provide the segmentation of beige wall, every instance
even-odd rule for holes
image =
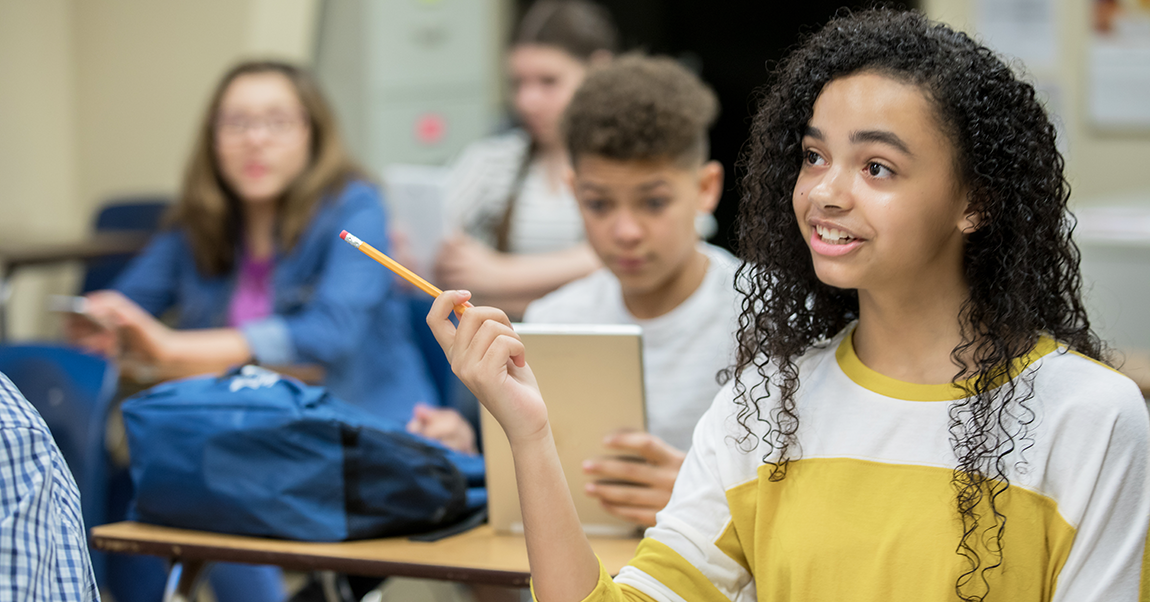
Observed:
[[[274,55],[308,63],[311,58],[316,0],[207,0],[168,2],[145,0],[87,0],[76,2],[76,18],[78,137],[78,199],[90,210],[111,196],[143,192],[175,193],[207,99],[217,79],[228,66],[243,57]]]
[[[196,125],[211,88],[227,66],[243,57],[270,56],[311,63],[319,0],[0,0],[0,243],[34,238],[67,239],[84,235],[96,208],[109,197],[137,193],[175,194]],[[43,336],[52,328],[42,298],[49,292],[69,292],[75,285],[76,269],[66,270],[29,270],[16,278],[9,324],[16,339]]]
[[[1088,73],[1087,51],[1090,38],[1090,2],[1085,0],[1054,0],[1057,32],[1058,67],[1049,73],[1035,74],[1040,78],[1052,80],[1061,88],[1063,107],[1061,113],[1067,138],[1067,175],[1072,187],[1072,203],[1087,205],[1108,202],[1116,198],[1142,197],[1150,200],[1150,132],[1124,134],[1099,131],[1088,123],[1086,104]],[[923,6],[928,15],[976,35],[976,0],[924,0]]]
[[[75,157],[76,123],[73,100],[75,95],[73,42],[71,35],[73,11],[70,3],[63,0],[28,2],[20,0],[0,0],[0,237],[6,238],[18,231],[42,232],[56,225],[74,204],[76,180]]]
[[[74,14],[71,3],[64,0],[44,0],[33,2],[18,0],[0,0],[0,244],[12,244],[16,238],[73,236],[79,233],[80,222],[75,218],[77,181],[76,133],[73,24]],[[74,280],[57,268],[23,273],[16,279],[8,322],[14,334],[27,337],[46,328],[43,306],[44,294]]]

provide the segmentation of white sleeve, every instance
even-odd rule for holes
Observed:
[[[1106,446],[1096,451],[1084,450],[1076,466],[1067,466],[1063,469],[1081,474],[1082,487],[1093,485],[1079,518],[1077,532],[1067,561],[1059,575],[1053,602],[1149,602],[1150,595],[1143,582],[1148,579],[1145,555],[1150,514],[1150,423],[1144,402],[1133,383],[1116,391],[1101,391],[1100,395],[1114,393],[1120,396],[1121,404],[1106,404],[1101,416],[1096,413],[1091,425],[1093,439]],[[1068,446],[1073,447],[1079,442],[1062,440]]]
[[[678,477],[668,506],[657,515],[657,525],[648,529],[633,561],[621,570],[615,580],[617,584],[631,586],[658,601],[703,600],[754,600],[755,588],[738,536],[738,525],[733,523],[723,473],[730,475],[731,464],[742,465],[742,460],[733,457],[741,452],[732,448],[726,426],[733,413],[732,390],[729,385],[720,391],[710,409],[699,422],[694,433],[694,440]],[[749,502],[753,505],[756,488],[749,482]]]

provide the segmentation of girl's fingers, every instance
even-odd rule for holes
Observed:
[[[427,316],[426,321],[434,337],[450,361],[456,334],[456,328],[451,319],[455,306],[466,302],[470,297],[470,293],[466,291],[445,291],[435,300]]]
[[[467,309],[459,319],[459,324],[454,333],[453,352],[448,356],[454,369],[457,365],[457,357],[460,351],[474,346],[472,340],[483,325],[490,320],[495,324],[504,324],[510,330],[510,321],[504,313],[496,308],[479,306]],[[482,354],[482,350],[471,359],[477,360]],[[489,343],[493,336],[485,342]]]
[[[505,349],[501,347],[493,349],[493,345],[499,337],[504,336],[517,338],[513,330],[508,324],[504,324],[495,320],[488,319],[481,321],[473,335],[469,331],[475,322],[461,320],[460,330],[462,334],[457,335],[456,357],[459,361],[452,361],[453,367],[468,373],[469,368],[478,369],[479,373],[475,375],[467,374],[472,378],[486,374],[492,374],[493,369],[498,371],[504,368],[509,355],[504,355],[501,360],[493,364],[489,361],[491,353],[502,353]],[[468,310],[468,314],[477,310]]]
[[[511,360],[517,367],[521,368],[525,366],[525,349],[522,341],[512,334],[501,333],[491,343],[483,359],[483,367],[488,370],[496,370],[501,366],[506,367],[507,361]]]

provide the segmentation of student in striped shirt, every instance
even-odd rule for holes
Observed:
[[[1146,548],[1150,506],[1150,420],[1135,383],[1105,365],[1104,346],[1092,332],[1081,300],[1078,261],[1055,130],[1031,87],[989,50],[964,35],[912,12],[877,10],[840,16],[813,35],[780,64],[752,125],[739,227],[743,301],[737,359],[729,381],[700,422],[670,501],[628,565],[613,581],[598,564],[577,519],[556,455],[545,409],[520,342],[501,311],[470,308],[454,328],[449,314],[469,293],[449,290],[436,301],[428,320],[457,373],[501,422],[514,452],[535,594],[539,600],[975,601],[1133,602],[1150,600]]]
[[[470,288],[483,303],[494,305],[518,317],[529,302],[599,267],[599,262],[585,240],[578,209],[564,176],[570,165],[560,131],[560,119],[570,99],[590,69],[607,62],[618,49],[618,33],[605,7],[591,0],[538,0],[526,11],[516,29],[507,63],[515,116],[521,128],[468,145],[453,166],[446,184],[445,205],[449,226],[457,231],[442,244],[436,262],[436,282],[451,288]]]

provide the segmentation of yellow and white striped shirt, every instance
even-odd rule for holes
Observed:
[[[956,551],[962,534],[951,479],[956,463],[948,429],[950,403],[963,395],[954,385],[916,385],[890,379],[865,367],[854,353],[849,328],[824,347],[810,351],[799,361],[801,384],[796,400],[800,417],[799,448],[784,480],[770,482],[762,444],[750,451],[735,442],[742,434],[730,384],[724,388],[699,424],[671,500],[641,544],[633,561],[612,582],[605,572],[588,600],[606,600],[815,602],[864,601],[909,602],[958,600],[954,585],[968,564]],[[1010,487],[996,502],[1005,518],[1002,566],[985,573],[991,601],[1146,602],[1145,552],[1150,511],[1150,420],[1137,386],[1113,370],[1044,339],[1021,363],[1033,375],[1034,396],[1026,404],[1034,414],[1027,437],[1007,459]],[[984,501],[980,531],[991,521]],[[752,417],[749,421],[761,436],[766,429]],[[993,542],[992,533],[979,533],[975,540]],[[758,399],[764,394],[761,383],[750,391]],[[993,558],[981,547],[984,567]],[[773,401],[762,401],[764,417]]]

